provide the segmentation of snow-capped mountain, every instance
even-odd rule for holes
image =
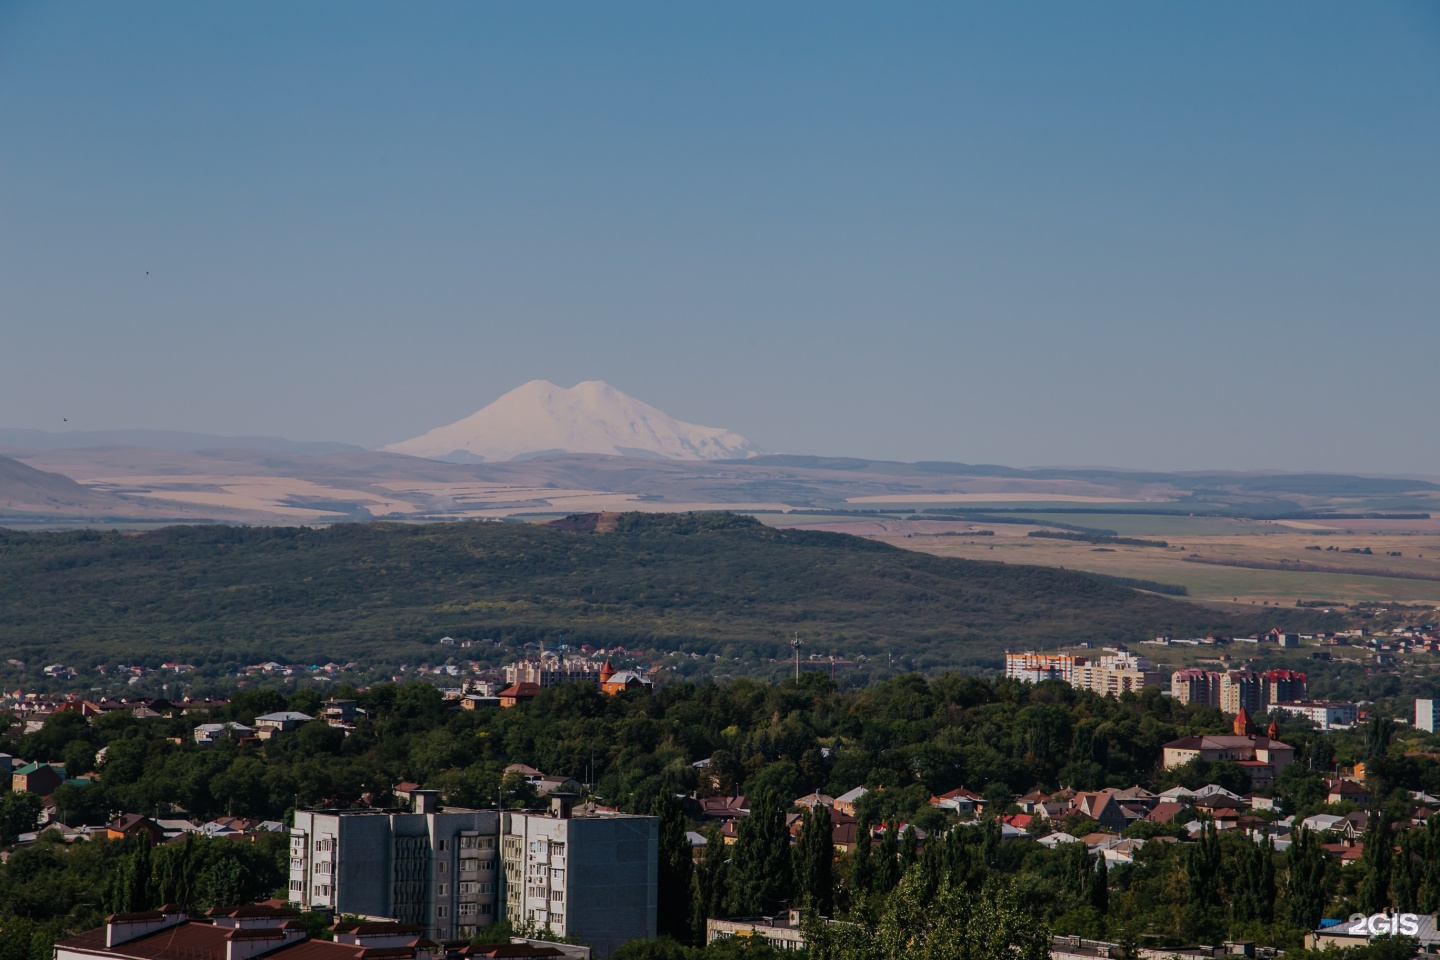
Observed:
[[[544,380],[535,380],[516,388],[470,416],[417,437],[380,448],[386,451],[455,462],[504,461],[551,453],[586,453],[691,460],[735,459],[752,456],[760,452],[752,443],[732,431],[682,422],[600,381],[585,381],[568,390]]]

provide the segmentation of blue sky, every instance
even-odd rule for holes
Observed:
[[[410,3],[0,3],[0,426],[50,429],[144,427],[334,439],[377,446],[461,417],[528,379],[602,379],[687,421],[735,428],[771,450],[893,458],[1162,468],[1321,469],[1440,474],[1440,6],[1433,3],[682,4]]]

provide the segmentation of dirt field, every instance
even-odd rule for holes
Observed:
[[[1117,530],[1115,520],[1126,519],[1121,536],[1166,540],[1168,547],[1104,544],[1028,537],[1039,525],[858,520],[853,523],[806,524],[801,521],[784,524],[809,529],[829,529],[874,537],[900,547],[944,556],[1054,566],[1183,585],[1194,599],[1260,605],[1292,605],[1298,600],[1329,600],[1342,603],[1368,602],[1440,603],[1440,532],[1433,521],[1383,522],[1392,528],[1408,522],[1407,531],[1361,532],[1350,526],[1297,530],[1284,523],[1207,518],[1087,517],[1085,524]],[[1266,569],[1238,564],[1306,567],[1326,569]],[[965,536],[966,530],[992,529],[992,536]],[[1370,554],[1346,552],[1369,548]]]

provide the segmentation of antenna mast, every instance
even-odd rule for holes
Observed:
[[[800,669],[800,652],[804,644],[800,639],[797,631],[790,643],[794,651],[795,660],[794,671],[795,680],[798,684]]]

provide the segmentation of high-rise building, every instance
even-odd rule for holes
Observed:
[[[1219,676],[1217,672],[1196,668],[1188,668],[1171,673],[1171,693],[1173,698],[1182,703],[1191,703],[1219,707],[1220,701]]]
[[[292,831],[288,899],[307,909],[328,909],[339,915],[386,918],[423,927],[431,939],[469,938],[480,928],[508,917],[517,929],[548,930],[555,936],[577,936],[605,955],[629,940],[655,937],[658,882],[658,822],[656,818],[571,808],[567,799],[555,798],[550,813],[441,808],[433,790],[412,792],[412,811],[374,810],[297,811]]]
[[[289,899],[308,909],[328,909],[339,915],[384,917],[424,927],[428,936],[437,940],[472,936],[478,928],[495,922],[501,914],[502,883],[498,864],[497,841],[500,812],[493,810],[440,809],[434,791],[414,791],[412,812],[372,810],[296,811],[291,837]]]
[[[1103,696],[1117,696],[1128,691],[1138,691],[1148,687],[1159,687],[1163,682],[1163,674],[1152,669],[1149,659],[1131,654],[1123,648],[1118,648],[1110,655],[1101,657],[1098,662],[1077,665],[1072,685],[1080,689],[1090,690]]]
[[[1006,652],[1006,677],[1034,683],[1039,683],[1048,680],[1060,680],[1067,683],[1074,683],[1077,666],[1084,666],[1089,661],[1086,657],[1067,654],[1050,654],[1035,652],[1012,653]]]
[[[590,945],[605,955],[632,939],[655,937],[658,887],[658,819],[651,817],[572,810],[565,799],[555,799],[551,814],[504,813],[501,838],[506,888],[506,916],[516,929],[549,929],[556,937],[575,936]]]
[[[1303,701],[1307,699],[1307,677],[1306,673],[1285,669],[1273,669],[1264,672],[1262,676],[1264,687],[1264,708],[1278,703]]]
[[[1251,714],[1263,712],[1265,707],[1265,687],[1263,679],[1258,672],[1250,670],[1223,671],[1219,676],[1219,687],[1220,709],[1227,714],[1238,714],[1242,708]]]
[[[1433,733],[1440,729],[1440,699],[1417,699],[1415,703],[1416,717],[1415,724],[1418,729]]]

